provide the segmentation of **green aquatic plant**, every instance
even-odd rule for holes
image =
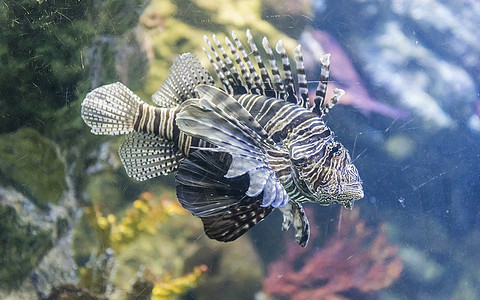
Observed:
[[[2,116],[0,123],[0,131],[12,131],[24,125],[40,127],[50,120],[55,110],[76,99],[77,84],[88,77],[88,71],[85,67],[86,52],[84,46],[92,36],[95,28],[88,22],[86,11],[91,10],[91,1],[61,1],[42,1],[21,0],[17,1],[1,1],[0,6],[0,76],[0,109]]]

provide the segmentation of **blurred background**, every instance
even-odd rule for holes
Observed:
[[[197,0],[89,0],[83,1],[9,0],[0,2],[0,299],[235,299],[480,299],[479,215],[480,202],[480,42],[480,2],[472,0],[323,0],[236,0],[215,1]],[[204,234],[201,222],[176,202],[174,176],[160,177],[141,183],[128,178],[118,156],[119,137],[92,135],[80,116],[80,105],[87,92],[101,85],[121,81],[148,102],[167,75],[174,60],[180,53],[193,52],[208,66],[203,50],[203,35],[225,37],[234,29],[243,42],[248,27],[259,41],[265,35],[273,45],[281,38],[290,55],[298,42],[302,45],[309,84],[314,92],[319,76],[321,54],[332,53],[329,91],[338,86],[347,93],[325,119],[337,138],[349,149],[362,178],[366,195],[350,211],[338,206],[305,205],[313,229],[310,244],[304,249],[295,245],[293,231],[281,232],[281,213],[276,211],[239,240],[226,244],[210,240]]]

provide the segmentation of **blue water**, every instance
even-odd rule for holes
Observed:
[[[55,288],[66,283],[111,298],[124,297],[137,277],[176,278],[191,272],[194,266],[205,264],[210,271],[202,275],[197,288],[186,289],[181,299],[206,299],[219,289],[230,299],[275,299],[302,298],[299,293],[281,294],[282,286],[268,285],[266,278],[285,278],[297,272],[300,278],[309,265],[318,264],[316,274],[325,273],[332,277],[313,280],[315,271],[294,287],[310,297],[343,273],[353,285],[335,294],[351,299],[480,299],[479,280],[480,121],[479,57],[480,4],[475,1],[313,1],[297,5],[294,1],[262,2],[262,14],[258,1],[227,2],[210,6],[200,1],[118,1],[74,2],[25,1],[0,3],[0,151],[0,214],[2,218],[0,229],[0,275],[7,279],[0,286],[0,297],[46,298]],[[98,228],[90,224],[83,209],[95,204],[105,217],[110,213],[120,220],[144,191],[174,200],[175,181],[173,175],[139,183],[127,177],[116,154],[121,138],[93,136],[80,118],[80,104],[88,90],[120,80],[146,100],[158,87],[176,56],[182,52],[192,52],[201,57],[202,34],[228,34],[234,28],[244,40],[245,28],[268,36],[272,45],[282,35],[291,49],[294,41],[303,45],[309,87],[315,87],[319,73],[318,51],[332,51],[330,85],[345,89],[344,99],[324,119],[349,152],[363,180],[365,198],[355,202],[353,212],[336,205],[325,207],[309,203],[305,207],[315,233],[304,252],[292,250],[293,231],[281,232],[281,213],[275,212],[238,241],[227,244],[209,241],[203,233],[201,224],[189,214],[168,222],[176,226],[146,225],[166,234],[149,236],[143,233],[110,260],[105,256]],[[388,275],[361,282],[380,252],[374,252],[373,240],[384,233],[387,240],[382,249],[395,249],[390,256],[378,263],[400,271],[384,286],[366,291],[360,289]],[[90,278],[98,287],[81,283],[80,269],[104,262],[102,279]],[[271,268],[278,262],[288,262],[288,253],[298,256],[283,273]],[[347,257],[327,254],[335,241],[342,244]],[[326,257],[327,267],[312,259],[318,252]],[[347,221],[359,210],[358,220]],[[117,263],[113,272],[108,265],[112,261]],[[352,246],[352,241],[360,237],[361,242]],[[356,268],[348,264],[355,260]]]

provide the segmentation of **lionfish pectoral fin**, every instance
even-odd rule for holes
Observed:
[[[161,175],[166,175],[177,169],[178,162],[185,156],[174,149],[174,145],[173,141],[167,141],[151,133],[133,132],[126,136],[121,145],[119,151],[120,158],[129,176],[141,181]]]
[[[229,179],[248,173],[251,182],[245,196],[254,197],[263,192],[263,197],[262,207],[272,206],[277,207],[285,205],[289,199],[284,189],[269,164],[265,152],[266,148],[272,151],[282,151],[277,148],[257,121],[233,98],[217,88],[201,85],[196,88],[201,99],[185,101],[182,105],[176,119],[177,126],[186,133],[204,140],[216,146],[218,150],[229,153],[233,158],[229,168],[225,175]]]
[[[178,57],[172,66],[169,74],[157,92],[152,95],[152,101],[161,107],[174,107],[186,100],[196,96],[195,87],[200,84],[214,84],[214,80],[195,55],[190,53],[184,53]]]
[[[231,155],[221,152],[214,152],[206,150],[197,150],[181,162],[176,177],[177,184],[176,188],[177,196],[183,207],[202,220],[206,235],[210,238],[225,242],[235,240],[271,213],[273,207],[261,207],[262,194],[252,197],[245,195],[249,185],[249,180],[246,174],[232,178],[225,177],[231,160]]]
[[[128,88],[120,82],[102,86],[88,93],[82,103],[81,111],[81,115],[86,124],[91,128],[91,132],[95,134],[115,135],[128,133],[133,131],[136,114],[139,106],[144,102]]]
[[[271,213],[270,212],[274,209],[271,207],[261,207],[258,202],[247,205],[236,205],[223,213],[216,216],[204,217],[200,217],[204,225],[204,231],[209,238],[220,241],[227,242],[235,240],[241,236]]]
[[[309,239],[310,231],[309,223],[307,217],[303,208],[301,204],[291,201],[284,206],[279,208],[283,215],[282,230],[287,231],[293,223],[293,225],[295,232],[296,243],[303,247],[307,245]]]
[[[256,121],[253,117],[236,99],[230,96],[221,90],[213,86],[205,85],[198,85],[195,90],[199,93],[200,98],[207,99],[213,103],[217,108],[228,116],[236,120],[238,120],[238,124],[243,125],[253,131],[261,138],[268,139],[267,134],[260,124]]]

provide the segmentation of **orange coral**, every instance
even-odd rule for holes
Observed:
[[[269,266],[268,274],[263,283],[265,293],[274,296],[286,297],[293,300],[312,299],[349,299],[349,296],[366,294],[389,286],[399,277],[402,270],[402,262],[397,253],[397,247],[387,244],[385,229],[385,225],[381,225],[377,230],[367,227],[364,220],[359,220],[359,209],[347,213],[338,229],[338,232],[327,241],[322,249],[315,251],[312,247],[318,234],[316,225],[311,223],[312,233],[310,247],[304,248],[297,247],[292,243],[288,243],[286,255]]]

